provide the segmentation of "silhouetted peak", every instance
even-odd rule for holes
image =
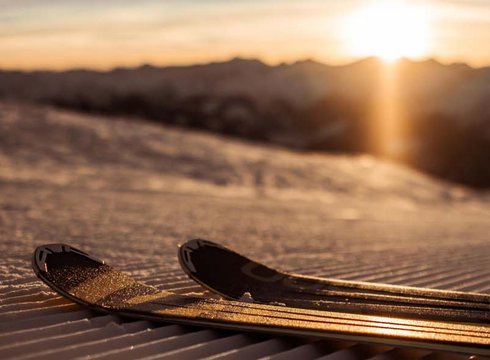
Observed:
[[[153,70],[157,69],[157,67],[151,64],[145,63],[147,64],[144,64],[138,67],[139,70]]]
[[[430,58],[419,61],[404,58],[399,61],[399,66],[405,68],[421,70],[430,71],[449,71],[457,73],[461,72],[465,72],[472,69],[469,65],[464,63],[460,63],[444,64],[437,60],[438,59]]]
[[[380,58],[373,56],[369,57],[367,57],[356,61],[352,63],[344,65],[341,67],[350,68],[358,68],[356,69],[365,68],[376,68],[382,65],[382,61]]]
[[[299,60],[293,63],[292,65],[309,66],[327,66],[327,65],[318,61],[317,61],[310,58],[308,59]]]
[[[245,67],[256,68],[261,68],[268,67],[268,65],[257,59],[251,58],[235,57],[231,59],[226,61],[220,62],[212,62],[208,64],[203,64],[203,66],[210,65],[210,66],[214,66],[237,67],[241,68]]]
[[[228,63],[237,64],[252,64],[265,65],[263,62],[257,59],[253,58],[235,57],[228,61]]]

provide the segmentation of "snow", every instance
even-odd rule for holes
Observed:
[[[255,301],[252,296],[250,292],[244,292],[240,298],[239,297],[239,301],[241,301],[247,303],[251,303],[255,302]]]
[[[181,272],[177,259],[177,245],[191,238],[207,238],[227,245],[246,255],[274,267],[306,274],[361,280],[486,292],[490,290],[488,234],[490,227],[490,195],[439,182],[412,170],[364,156],[338,156],[298,153],[191,131],[157,126],[140,121],[87,116],[29,105],[0,102],[0,358],[70,358],[87,356],[113,358],[180,356],[231,354],[258,357],[273,353],[287,355],[328,353],[326,349],[350,349],[358,345],[330,342],[291,341],[271,336],[241,334],[147,322],[136,322],[94,313],[58,296],[35,278],[30,265],[30,256],[36,246],[47,243],[64,242],[89,252],[150,285],[180,293],[203,293],[203,289]],[[371,352],[389,354],[389,350],[370,347]]]

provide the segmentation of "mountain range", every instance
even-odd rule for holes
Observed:
[[[297,149],[380,154],[376,145],[378,128],[375,107],[388,101],[395,101],[397,105],[396,121],[404,122],[404,131],[397,140],[400,151],[391,157],[450,180],[478,186],[490,186],[490,170],[487,165],[486,154],[490,153],[490,67],[473,68],[465,64],[442,64],[432,59],[419,62],[403,59],[392,65],[387,65],[373,57],[343,66],[332,66],[309,60],[273,65],[269,65],[255,59],[236,58],[229,61],[187,66],[160,67],[145,65],[135,68],[117,68],[106,72],[80,69],[59,72],[49,71],[0,71],[0,100],[43,103],[80,111],[102,113],[112,115],[129,115],[174,125],[190,127],[276,144]]]

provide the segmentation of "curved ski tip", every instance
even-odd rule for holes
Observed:
[[[54,243],[52,244],[47,244],[39,246],[34,250],[32,261],[32,265],[34,272],[38,275],[43,272],[45,273],[48,271],[46,262],[48,255],[54,254],[67,253],[71,252],[91,259],[92,260],[101,264],[105,264],[103,261],[69,245],[61,243]]]
[[[226,248],[221,245],[208,240],[197,238],[199,239],[192,239],[179,246],[178,256],[181,266],[184,270],[192,273],[196,273],[196,269],[192,261],[192,257],[191,256],[193,252],[201,250],[207,247],[212,247],[227,250]]]

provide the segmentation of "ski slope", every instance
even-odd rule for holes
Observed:
[[[214,358],[333,359],[468,358],[468,354],[438,354],[420,350],[311,339],[287,338],[126,320],[91,312],[59,297],[36,279],[30,267],[30,255],[37,245],[53,242],[65,242],[88,251],[149,284],[180,293],[202,293],[203,289],[188,279],[179,267],[176,254],[178,244],[195,237],[207,238],[232,247],[248,256],[275,267],[313,275],[490,293],[490,280],[488,236],[490,228],[490,196],[439,182],[412,170],[366,157],[303,154],[201,133],[163,127],[139,121],[82,115],[29,105],[2,103],[0,109],[0,353],[1,359],[104,358]]]

